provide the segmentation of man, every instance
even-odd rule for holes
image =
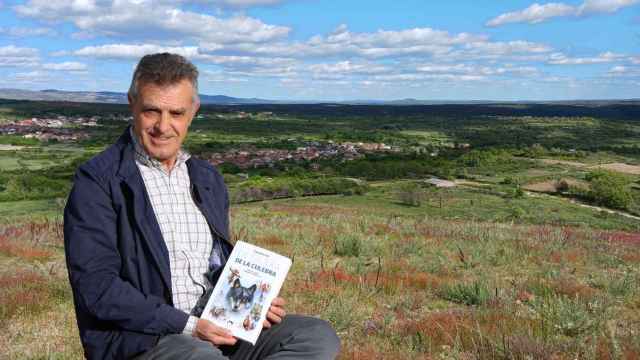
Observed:
[[[134,120],[117,142],[78,168],[65,211],[65,252],[80,334],[86,357],[92,359],[293,359],[326,359],[336,357],[340,343],[333,329],[324,320],[285,314],[283,299],[278,298],[271,304],[264,330],[255,346],[235,338],[226,330],[198,317],[202,306],[196,306],[201,296],[213,285],[231,250],[228,227],[228,194],[220,174],[209,163],[189,157],[181,148],[193,118],[199,108],[197,85],[198,71],[190,62],[178,55],[164,53],[144,56],[135,70],[129,92],[129,101]]]

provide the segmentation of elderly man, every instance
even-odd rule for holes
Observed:
[[[199,105],[197,86],[198,72],[194,65],[179,55],[163,53],[142,57],[135,71],[129,92],[129,103],[135,120],[116,143],[78,168],[65,212],[65,252],[80,334],[86,357],[93,359],[327,359],[336,357],[340,343],[334,331],[326,322],[314,318],[284,314],[284,299],[278,298],[271,304],[264,330],[255,346],[235,338],[226,330],[198,317],[204,292],[212,287],[231,250],[228,227],[228,194],[222,178],[215,168],[206,162],[192,158],[181,147]]]

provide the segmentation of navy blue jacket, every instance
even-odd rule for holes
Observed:
[[[126,359],[153,347],[161,335],[181,332],[188,321],[188,314],[172,306],[171,277],[168,252],[140,173],[135,162],[135,153],[128,128],[116,143],[78,168],[64,214],[65,253],[80,335],[86,357],[90,359]],[[215,239],[221,239],[224,259],[228,258],[231,248],[228,229],[228,194],[221,175],[207,162],[191,158],[187,162],[193,198],[207,220]]]

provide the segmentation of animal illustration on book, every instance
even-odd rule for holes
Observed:
[[[210,308],[209,315],[213,318],[224,321],[227,325],[240,324],[247,331],[255,329],[257,323],[260,319],[266,297],[271,288],[271,285],[263,281],[246,286],[243,282],[248,280],[242,280],[239,271],[231,268],[225,286],[220,290],[219,295],[227,294],[219,298],[227,299],[224,304],[218,304]]]
[[[256,289],[256,284],[251,285],[250,287],[246,287],[242,286],[239,278],[236,278],[228,292],[227,297],[230,303],[231,309],[232,311],[236,312],[240,311],[242,307],[249,309],[253,303],[254,296]]]

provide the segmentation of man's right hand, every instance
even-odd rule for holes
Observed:
[[[205,319],[198,319],[195,330],[193,335],[203,340],[208,341],[212,343],[217,346],[224,345],[233,345],[237,342],[237,338],[233,337],[230,331],[224,328],[220,327],[209,321]]]

